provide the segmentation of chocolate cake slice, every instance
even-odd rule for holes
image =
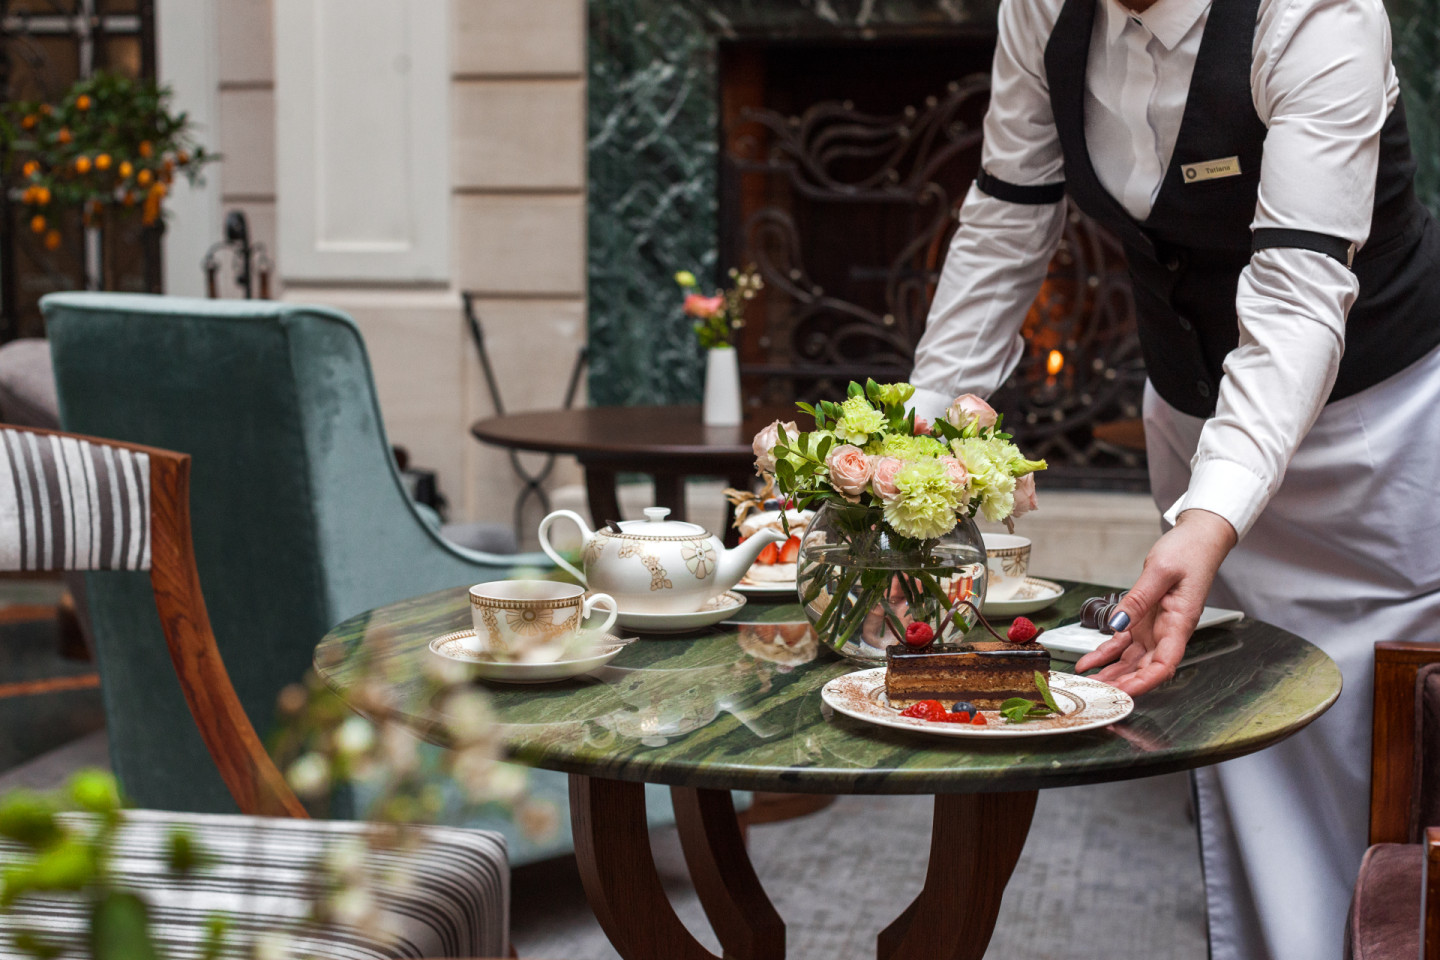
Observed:
[[[918,651],[899,643],[887,647],[886,693],[891,705],[901,709],[920,700],[934,699],[942,702],[948,710],[957,701],[969,701],[981,709],[998,709],[1003,701],[1017,696],[1039,701],[1041,695],[1034,681],[1034,672],[1049,675],[1050,657],[1047,650],[1037,642],[1017,643],[978,641],[952,644],[936,644]]]

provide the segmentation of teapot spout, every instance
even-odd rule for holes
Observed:
[[[762,529],[749,537],[736,547],[723,551],[717,565],[717,585],[721,591],[728,590],[736,585],[750,568],[764,548],[770,544],[782,542],[788,538],[782,532],[772,529]]]

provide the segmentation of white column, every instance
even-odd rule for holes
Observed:
[[[284,0],[275,4],[278,231],[278,260],[286,282],[445,282],[449,276],[449,4],[444,0]]]
[[[156,0],[158,81],[173,88],[172,110],[189,115],[198,141],[212,151],[219,149],[217,74],[218,45],[215,0]],[[187,296],[203,296],[206,289],[200,263],[208,246],[221,238],[221,207],[216,169],[212,165],[204,182],[194,187],[179,176],[165,205],[169,215],[164,240],[164,276],[166,293]]]

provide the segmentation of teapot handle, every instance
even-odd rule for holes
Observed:
[[[538,538],[542,551],[559,566],[574,576],[581,585],[588,585],[584,573],[566,560],[550,545],[548,534],[549,529],[553,522],[563,518],[572,520],[579,528],[584,538],[584,543],[588,543],[594,534],[580,515],[572,511],[563,509],[552,512],[541,521],[538,530]]]

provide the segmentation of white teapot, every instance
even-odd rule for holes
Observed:
[[[622,521],[614,527],[591,531],[583,518],[570,510],[558,510],[543,518],[537,534],[542,549],[557,565],[575,575],[588,589],[612,595],[623,613],[657,613],[670,614],[695,612],[739,582],[764,547],[785,537],[773,530],[760,531],[735,548],[726,550],[721,540],[697,524],[667,520],[669,508],[653,507],[645,509],[646,520]],[[561,517],[574,521],[583,535],[580,571],[561,557],[551,545],[548,534],[552,524]]]

